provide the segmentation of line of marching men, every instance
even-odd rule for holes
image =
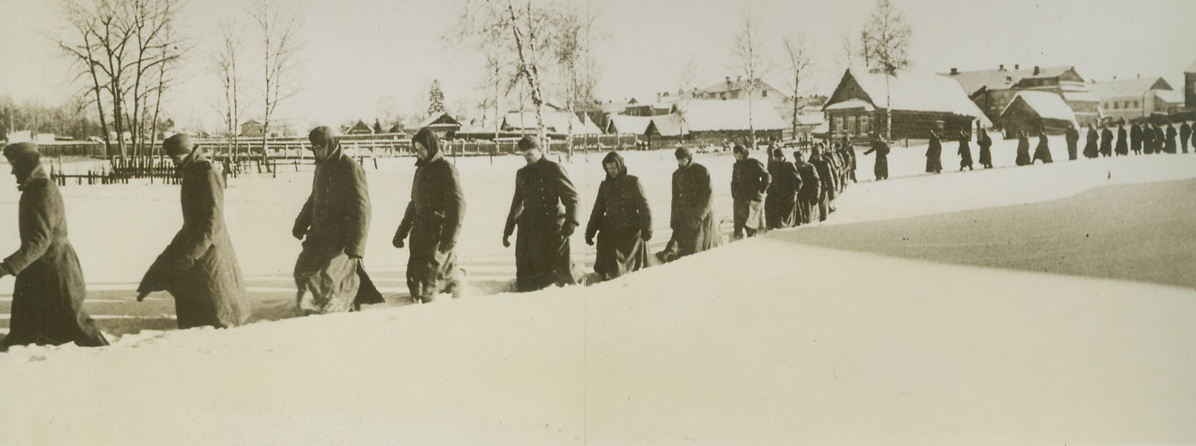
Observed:
[[[15,275],[9,334],[0,342],[0,352],[14,345],[57,345],[72,342],[81,346],[103,346],[109,343],[83,307],[87,289],[75,251],[69,241],[62,196],[42,167],[36,143],[14,143],[3,148],[18,184],[20,249],[0,262],[0,276]],[[181,175],[180,201],[184,225],[148,269],[137,289],[137,301],[156,291],[167,291],[175,298],[178,328],[239,326],[251,316],[243,279],[223,216],[224,181],[202,149],[186,134],[175,134],[161,144]],[[316,165],[312,190],[295,221],[291,234],[303,244],[292,274],[296,284],[296,307],[306,315],[359,310],[364,305],[385,302],[362,265],[371,212],[366,178],[361,166],[343,153],[337,135],[323,125],[308,133]],[[610,152],[601,163],[606,173],[585,230],[585,241],[598,247],[594,268],[598,280],[606,280],[664,261],[669,261],[718,246],[722,241],[712,209],[713,189],[708,171],[683,147],[675,151],[678,167],[672,178],[671,238],[663,252],[649,255],[647,242],[652,238],[652,215],[642,188],[617,152]],[[799,150],[790,164],[780,149],[772,148],[767,169],[737,145],[731,185],[735,204],[735,238],[754,235],[760,229],[776,229],[825,220],[834,209],[833,200],[855,176],[855,155],[847,142],[812,148],[808,157]],[[516,290],[527,291],[582,281],[570,257],[569,238],[579,226],[576,191],[563,167],[545,157],[536,139],[525,137],[516,145],[527,164],[516,172],[516,187],[501,242],[508,247],[515,235]],[[428,302],[444,292],[459,297],[463,285],[455,249],[466,207],[456,168],[442,157],[438,137],[425,127],[411,139],[417,159],[410,200],[391,243],[397,248],[409,248],[406,282],[414,302]]]

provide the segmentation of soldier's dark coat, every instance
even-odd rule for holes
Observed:
[[[14,345],[55,345],[73,342],[82,346],[102,346],[108,343],[82,306],[86,296],[85,282],[75,251],[69,242],[63,202],[57,187],[45,174],[35,156],[17,163],[28,162],[28,177],[23,179],[18,207],[19,232],[22,246],[15,252],[3,260],[2,267],[9,273],[15,275],[9,332],[0,344],[0,351]]]
[[[938,173],[942,171],[941,159],[942,147],[940,139],[934,132],[930,132],[929,135],[928,149],[926,153],[926,164],[925,171],[928,173]]]
[[[614,152],[610,152],[603,161],[603,164],[618,164],[618,173],[613,177],[608,174],[600,185],[586,229],[586,241],[596,240],[595,272],[603,275],[607,278],[615,278],[648,266],[650,257],[646,240],[652,237],[652,221],[651,212],[643,189],[637,177],[628,174],[622,157]]]
[[[1044,164],[1053,162],[1052,156],[1049,147],[1048,139],[1045,134],[1039,134],[1038,143],[1035,149],[1032,162],[1035,161],[1041,160]]]
[[[178,328],[183,329],[202,326],[231,327],[244,324],[250,316],[250,308],[246,300],[246,292],[240,267],[228,233],[223,213],[224,181],[202,153],[194,152],[180,167],[182,178],[180,197],[183,219],[183,227],[147,271],[137,290],[142,293],[166,290],[174,297]]]
[[[890,151],[889,145],[884,141],[880,139],[875,139],[868,151],[863,152],[866,155],[875,152],[876,154],[874,169],[874,175],[877,180],[888,179],[888,169],[887,156]]]
[[[1142,150],[1143,135],[1142,128],[1139,124],[1135,123],[1131,126],[1129,134],[1130,138],[1130,149],[1136,154],[1140,154]]]
[[[992,139],[985,131],[982,130],[978,139],[978,144],[980,148],[979,153],[979,163],[986,168],[992,168],[992,157],[991,153]]]
[[[1032,164],[1032,160],[1030,156],[1030,147],[1027,135],[1023,132],[1019,132],[1015,158],[1015,164],[1018,166],[1022,166]]]
[[[970,170],[973,166],[973,161],[970,146],[970,135],[965,133],[960,135],[958,153],[961,158],[960,164],[961,170],[966,167]]]
[[[1161,153],[1165,153],[1165,133],[1162,127],[1154,126],[1154,153],[1158,154]]]
[[[736,161],[733,166],[731,186],[734,210],[734,222],[736,234],[740,234],[745,230],[753,232],[765,225],[762,216],[761,200],[771,181],[771,177],[761,162],[745,155],[745,159]]]
[[[819,221],[824,221],[828,218],[831,208],[830,200],[834,198],[834,191],[833,174],[828,163],[824,160],[820,154],[815,153],[810,156],[809,164],[813,166],[821,183],[819,200],[817,202],[817,206],[819,217]]]
[[[1108,127],[1104,127],[1101,131],[1100,155],[1107,157],[1112,156],[1113,152],[1112,151],[1114,134]]]
[[[769,184],[765,201],[765,211],[766,227],[773,229],[784,228],[794,226],[797,220],[797,202],[798,192],[802,186],[802,179],[795,165],[783,160],[770,160],[768,168],[772,180]]]
[[[562,166],[543,157],[537,161],[529,164],[517,170],[515,189],[503,236],[509,236],[518,228],[516,244],[516,285],[518,291],[535,291],[554,284],[560,285],[576,284],[578,279],[573,268],[569,239],[562,234],[562,227],[567,224],[575,228],[579,225],[577,216],[578,196],[575,188]]]
[[[1127,133],[1123,126],[1118,126],[1115,146],[1114,150],[1115,154],[1120,155],[1127,155],[1128,153]]]
[[[1079,131],[1073,126],[1069,126],[1065,134],[1065,138],[1067,146],[1069,160],[1078,160],[1078,151]]]
[[[1183,153],[1188,153],[1188,145],[1190,138],[1192,134],[1192,128],[1189,123],[1185,121],[1181,126],[1179,131],[1180,141],[1181,146]]]
[[[670,227],[674,231],[670,244],[675,244],[678,258],[710,249],[719,245],[722,241],[715,222],[712,209],[713,200],[711,179],[706,168],[692,160],[688,166],[679,168],[672,174],[672,193]]]
[[[1099,137],[1097,131],[1092,127],[1089,128],[1086,134],[1086,144],[1082,154],[1087,158],[1095,158],[1099,156],[1098,143],[1099,145]]]
[[[443,158],[436,135],[425,128],[414,137],[428,149],[427,157],[416,162],[417,167],[413,178],[411,198],[395,236],[396,241],[406,239],[410,234],[409,257],[406,274],[407,286],[413,298],[428,301],[441,292],[456,292],[462,284],[457,263],[456,246],[466,208],[464,196],[457,171],[454,165]]]
[[[1148,125],[1142,125],[1143,151],[1146,154],[1155,154],[1155,129]]]
[[[351,158],[343,154],[338,141],[330,137],[327,142],[330,146],[329,154],[323,159],[316,160],[312,191],[296,219],[292,234],[306,235],[294,269],[294,276],[301,295],[300,308],[307,312],[320,313],[347,311],[364,304],[383,303],[382,297],[365,271],[361,260],[364,256],[371,211],[367,181],[363,169]],[[311,291],[311,299],[307,299],[304,291]]]
[[[812,222],[818,211],[818,204],[821,194],[822,183],[816,168],[811,164],[803,161],[799,163],[795,162],[795,165],[801,177],[801,187],[798,193],[798,224],[808,224]]]
[[[1177,153],[1177,141],[1176,143],[1177,132],[1173,125],[1168,124],[1165,135],[1165,144],[1163,149],[1165,153],[1173,154]]]

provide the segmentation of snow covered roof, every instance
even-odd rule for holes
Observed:
[[[682,136],[688,133],[685,128],[681,116],[676,114],[669,114],[651,117],[652,125],[661,136],[671,137],[672,136]]]
[[[940,74],[956,81],[964,90],[966,94],[971,95],[981,88],[986,87],[990,89],[999,89],[1009,88],[1024,78],[1033,77],[1042,78],[1057,77],[1074,67],[1066,66],[1059,66],[1055,67],[1040,67],[1036,76],[1033,68],[1008,70],[1004,69],[969,71],[962,71],[955,74],[945,73]]]
[[[545,109],[543,113],[544,124],[548,132],[563,134],[569,132],[572,122],[572,134],[584,134],[585,126],[576,115],[566,112],[553,111]],[[522,112],[509,112],[504,119],[503,128],[518,131],[536,129],[536,113],[532,110]]]
[[[1071,108],[1059,95],[1050,92],[1032,91],[1020,91],[1010,102],[1001,113],[1002,117],[1020,102],[1023,102],[1037,113],[1041,118],[1048,119],[1053,119],[1072,122],[1076,122],[1074,111]]]
[[[644,135],[652,121],[652,117],[647,117],[623,115],[612,115],[610,118],[610,127],[607,132],[617,133]]]
[[[753,100],[749,108],[749,100],[691,100],[679,103],[676,107],[685,123],[686,130],[693,132],[704,131],[749,130],[749,110],[751,111],[752,126],[757,130],[780,130],[788,127],[780,115],[773,107],[770,102],[763,100]]]
[[[984,127],[992,126],[985,115],[968,97],[958,83],[950,78],[933,74],[903,73],[898,76],[889,76],[888,84],[886,89],[886,76],[879,74],[872,74],[864,70],[852,68],[847,70],[836,91],[823,110],[833,109],[836,104],[858,98],[844,98],[839,95],[840,91],[849,85],[849,81],[853,80],[864,92],[868,101],[877,107],[911,111],[946,112],[979,119]],[[886,98],[891,98],[892,107],[886,102]]]
[[[799,125],[819,125],[825,122],[825,115],[822,113],[799,113],[797,116],[797,120]]]
[[[1155,90],[1154,95],[1163,101],[1173,104],[1182,104],[1186,101],[1182,92],[1170,90]]]
[[[600,134],[604,133],[600,127],[590,118],[588,114],[584,114],[583,117],[583,128],[580,133],[575,130],[575,133],[584,134]]]
[[[1141,78],[1118,80],[1103,81],[1095,83],[1097,95],[1102,99],[1109,99],[1127,97],[1136,97],[1140,98],[1146,94],[1149,90],[1174,90],[1168,82],[1161,77],[1157,78]]]
[[[826,106],[825,110],[836,110],[843,109],[862,108],[867,111],[871,111],[876,109],[871,102],[861,99],[850,99],[845,101],[839,102]]]
[[[1064,91],[1062,96],[1066,101],[1073,102],[1100,102],[1100,97],[1095,93],[1087,91]]]

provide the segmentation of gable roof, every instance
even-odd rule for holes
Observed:
[[[447,127],[454,126],[459,129],[462,125],[456,119],[446,112],[445,112],[433,115],[423,121],[419,126],[421,128],[430,126]]]
[[[677,104],[674,110],[679,112],[687,130],[692,132],[701,131],[749,130],[749,109],[751,114],[752,127],[757,130],[778,130],[788,128],[780,115],[768,101],[760,100],[751,101],[750,109],[748,100],[689,100]]]
[[[682,136],[689,133],[685,127],[684,122],[681,116],[674,113],[651,117],[651,123],[650,127],[654,129],[659,135],[667,137],[678,136]]]
[[[966,94],[971,95],[982,88],[995,89],[1003,89],[1010,88],[1025,78],[1044,78],[1057,77],[1074,68],[1070,66],[1058,66],[1054,67],[1040,67],[1038,75],[1034,74],[1034,68],[1020,69],[1013,70],[1007,69],[968,71],[961,71],[956,74],[944,73],[939,74],[954,80],[962,87]]]
[[[716,93],[736,91],[741,90],[748,85],[748,81],[740,79],[727,81],[725,78],[723,81],[716,82],[701,90],[707,93]],[[759,88],[778,90],[766,81],[758,77],[755,82]]]
[[[570,122],[572,126],[572,134],[576,135],[587,134],[593,132],[602,133],[594,124],[587,126],[574,114],[566,112],[547,110],[543,111],[543,119],[546,129],[549,133],[564,134],[570,131]],[[521,111],[506,113],[502,127],[515,131],[527,131],[536,129],[536,115],[534,111]]]
[[[895,77],[869,73],[863,70],[853,68],[846,71],[834,93],[822,110],[838,108],[836,104],[852,101],[858,101],[857,105],[867,109],[869,105],[879,108],[890,108],[896,110],[938,112],[943,112],[972,117],[980,120],[982,126],[990,127],[991,123],[977,105],[970,100],[957,82],[947,77],[931,74],[905,73]],[[864,98],[849,97],[845,92],[854,85],[858,86],[864,93]],[[891,100],[892,106],[888,105],[887,99]],[[888,77],[888,85],[886,90],[886,77]]]
[[[1060,96],[1054,93],[1038,91],[1020,91],[1001,112],[1002,117],[1021,103],[1025,104],[1042,118],[1066,121],[1076,123],[1075,113]]]
[[[647,117],[624,115],[611,115],[607,131],[611,133],[619,133],[643,135],[650,125],[652,121],[652,117]]]
[[[1156,97],[1165,102],[1172,104],[1182,104],[1186,101],[1182,92],[1170,90],[1154,90],[1153,92]]]
[[[1156,78],[1141,78],[1118,80],[1103,81],[1095,83],[1097,95],[1103,99],[1132,96],[1140,97],[1150,90],[1173,90],[1170,84],[1162,77]]]

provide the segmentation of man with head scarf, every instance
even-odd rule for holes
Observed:
[[[47,175],[40,164],[40,157],[35,143],[15,143],[5,147],[3,152],[11,166],[21,192],[18,207],[19,232],[21,241],[20,248],[0,263],[0,277],[13,274],[16,278],[13,290],[9,333],[0,343],[0,352],[14,345],[58,345],[72,342],[81,346],[103,346],[109,344],[83,307],[86,296],[86,286],[76,254],[68,240],[66,217],[61,196],[56,185]]]
[[[822,182],[816,168],[805,160],[803,153],[799,151],[793,152],[794,164],[800,176],[800,186],[797,199],[797,220],[795,225],[810,224],[818,215],[818,204],[821,194]]]
[[[670,226],[672,230],[672,236],[664,252],[657,255],[663,261],[669,261],[710,249],[717,246],[722,242],[712,210],[713,201],[712,184],[709,173],[704,166],[695,162],[690,151],[679,146],[674,153],[678,167],[672,174],[672,184]]]
[[[987,131],[980,127],[977,141],[979,148],[979,162],[984,168],[989,169],[993,167],[992,162],[992,156],[991,152],[992,140]]]
[[[461,277],[457,262],[456,246],[465,211],[465,201],[458,174],[454,166],[442,157],[438,136],[426,127],[419,130],[411,141],[418,158],[411,191],[411,199],[392,242],[396,248],[403,248],[405,239],[410,235],[410,254],[406,274],[407,284],[413,301],[420,303],[430,302],[441,292],[451,293],[455,297],[459,297],[462,289]]]
[[[579,201],[577,192],[563,167],[545,157],[537,140],[527,136],[517,142],[517,149],[528,163],[516,172],[515,189],[503,236],[503,246],[510,247],[509,239],[518,226],[516,245],[516,286],[518,291],[535,291],[555,284],[560,286],[578,283],[578,276],[572,261],[569,240],[579,224],[577,209]]]
[[[1065,133],[1065,139],[1067,146],[1069,160],[1077,160],[1078,156],[1078,149],[1079,133],[1074,123],[1070,123]]]
[[[764,209],[767,229],[780,229],[794,226],[797,222],[797,197],[802,184],[802,180],[796,166],[792,163],[787,162],[781,149],[776,147],[772,151],[768,167],[769,174],[772,179],[768,186]]]
[[[871,147],[863,153],[866,155],[876,152],[874,168],[875,180],[883,180],[888,178],[888,169],[887,156],[890,152],[890,148],[886,141],[879,135],[874,135]]]
[[[928,133],[928,149],[926,153],[926,173],[940,173],[942,168],[941,163],[941,159],[942,147],[940,138],[934,130],[930,130]]]
[[[303,240],[302,249],[295,266],[294,275],[297,286],[297,306],[306,314],[319,314],[355,310],[366,304],[383,303],[382,297],[364,270],[363,263],[371,211],[367,181],[363,169],[352,159],[343,153],[337,137],[327,126],[320,126],[308,133],[316,165],[313,181],[312,191],[295,221],[292,233],[295,238]]]
[[[736,160],[733,166],[731,186],[734,216],[734,238],[740,239],[746,236],[754,236],[763,225],[761,202],[771,180],[770,176],[761,162],[750,157],[747,149],[737,143],[734,147],[734,156]]]
[[[245,299],[246,292],[240,268],[228,233],[223,214],[224,181],[206,157],[202,149],[194,145],[187,134],[177,134],[163,141],[162,149],[171,159],[181,174],[180,199],[183,217],[183,227],[147,271],[138,288],[137,301],[141,301],[151,292],[165,290],[174,295],[178,328],[183,329],[204,326],[226,328],[244,324],[250,316],[250,308]]]
[[[647,242],[653,235],[651,212],[643,189],[637,177],[628,174],[623,158],[613,150],[604,157],[602,164],[606,176],[600,185],[585,233],[586,244],[593,246],[598,245],[594,267],[595,271],[603,280],[612,279],[648,266],[649,256]]]

